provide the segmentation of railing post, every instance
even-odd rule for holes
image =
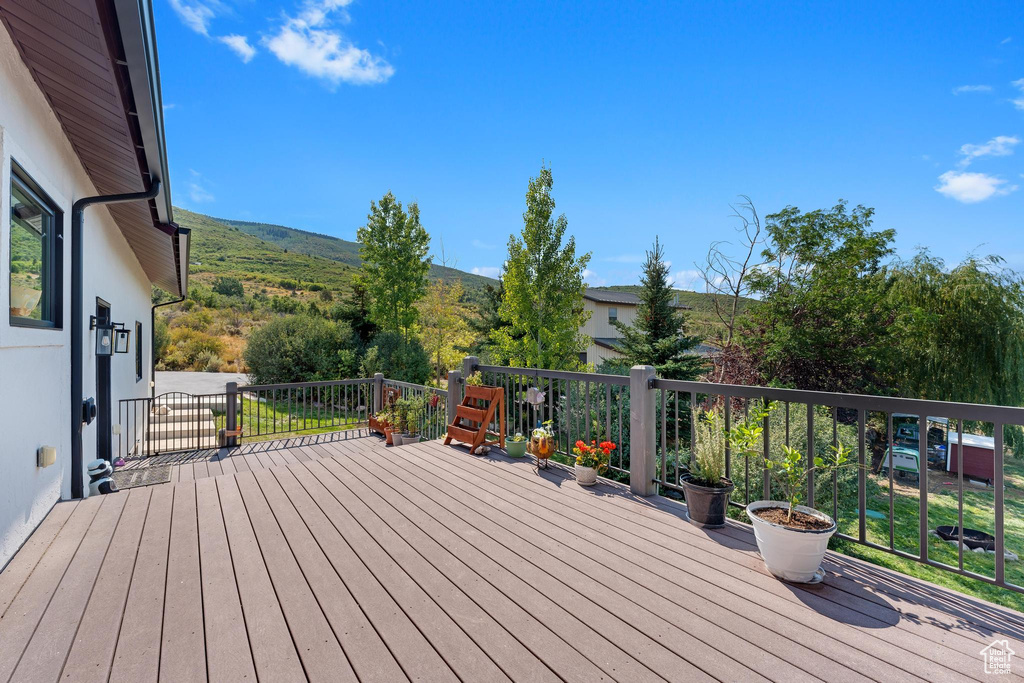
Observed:
[[[461,404],[463,391],[462,382],[462,372],[458,370],[454,370],[448,372],[446,414],[446,425],[451,423],[454,419],[457,406]]]
[[[468,356],[464,358],[462,370],[462,375],[463,379],[467,378],[475,372],[479,364],[479,358],[474,356]]]
[[[373,378],[374,395],[373,396],[373,414],[379,413],[383,408],[383,389],[384,375],[381,373],[376,373]]]
[[[648,385],[656,377],[654,367],[647,365],[632,366],[630,373],[630,431],[629,436],[630,488],[633,493],[643,496],[650,496],[657,493],[657,487],[655,482],[656,464],[656,391]]]
[[[238,438],[232,434],[237,430],[237,414],[238,386],[236,382],[228,382],[226,386],[226,431],[233,436],[229,436],[224,445],[233,447],[238,445]]]

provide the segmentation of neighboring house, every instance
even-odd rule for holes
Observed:
[[[622,334],[612,322],[617,321],[630,327],[635,322],[640,298],[633,293],[591,288],[584,292],[584,309],[592,314],[579,332],[590,340],[582,361],[598,366],[604,360],[622,358],[622,353],[618,350],[621,343]],[[698,352],[705,354],[713,353],[713,348],[702,345]],[[689,311],[691,307],[676,302],[674,307]]]
[[[149,0],[1,0],[0,5],[0,220],[0,297],[9,313],[0,317],[0,464],[4,482],[0,502],[0,565],[1,569],[58,500],[88,495],[86,464],[97,457],[111,458],[119,400],[148,396],[152,374],[151,285],[179,296],[187,290],[188,234],[173,224],[168,179],[155,39]],[[122,203],[78,202],[84,198],[137,192],[147,198],[121,197]],[[109,342],[122,353],[101,355]],[[127,335],[110,328],[120,322]],[[95,315],[100,329],[91,329]]]

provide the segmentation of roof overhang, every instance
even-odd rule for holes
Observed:
[[[110,205],[108,209],[152,283],[176,295],[187,291],[187,248],[181,249],[182,235],[173,223],[155,33],[150,0],[3,0],[0,4],[0,17],[50,106],[99,194],[119,194],[145,191],[158,178],[161,190],[152,201]]]

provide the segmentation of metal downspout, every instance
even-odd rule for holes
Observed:
[[[75,201],[72,208],[71,326],[71,438],[71,498],[82,498],[84,493],[84,479],[82,429],[84,420],[83,399],[83,283],[83,232],[84,212],[87,207],[99,204],[111,204],[150,200],[156,197],[160,188],[160,179],[154,179],[148,190],[143,192],[85,197]]]

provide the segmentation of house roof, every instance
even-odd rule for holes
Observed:
[[[47,0],[4,0],[0,5],[0,16],[21,56],[50,105],[98,193],[105,195],[145,191],[157,179],[161,189],[154,200],[110,205],[108,209],[152,283],[177,295],[187,289],[187,239],[173,223],[158,65],[151,0]]]
[[[630,292],[618,291],[588,287],[584,293],[584,298],[598,303],[613,304],[629,306],[638,306],[641,302],[640,297]],[[691,306],[675,303],[673,307],[686,310],[690,310]]]

